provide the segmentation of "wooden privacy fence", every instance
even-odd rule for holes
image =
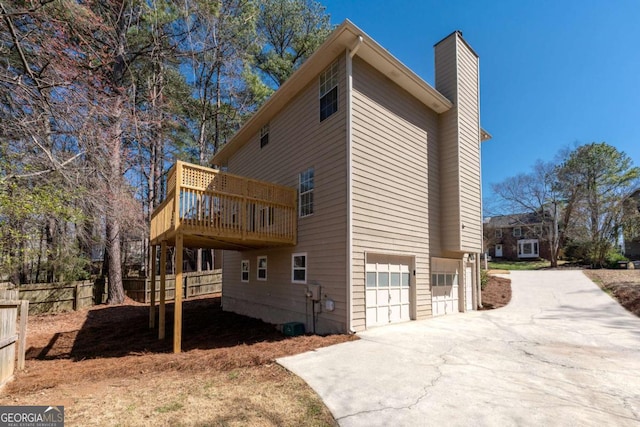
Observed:
[[[106,302],[108,283],[105,279],[61,283],[35,284],[22,285],[11,291],[16,293],[15,299],[29,300],[29,314],[35,314],[52,313],[77,310]],[[221,292],[222,286],[222,269],[218,269],[210,271],[185,273],[186,285],[183,295],[187,298]],[[124,278],[123,283],[125,293],[128,297],[138,302],[150,303],[150,280],[143,278]],[[166,300],[173,300],[175,289],[175,275],[167,275]],[[156,301],[159,301],[159,285],[157,282]]]
[[[19,287],[20,299],[28,300],[30,304],[29,310],[30,314],[37,314],[76,310],[94,305],[94,281],[78,281],[78,282],[23,285]]]
[[[26,333],[29,305],[29,301],[20,301],[18,298],[19,292],[12,284],[0,283],[0,387],[12,378],[15,366],[16,352],[18,360],[17,366],[18,370],[24,369],[26,344]],[[18,317],[20,321],[18,328]]]
[[[189,272],[183,274],[184,281],[183,286],[183,295],[187,298],[218,293],[222,291],[222,269],[200,272]],[[151,302],[151,288],[150,279],[140,278],[134,279],[123,279],[123,283],[126,295],[130,298],[138,302],[147,303]],[[173,300],[175,296],[175,275],[166,275],[166,301]],[[160,287],[158,277],[156,279],[156,291],[155,302],[159,301],[160,297]]]

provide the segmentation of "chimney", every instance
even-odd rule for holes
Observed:
[[[482,251],[482,216],[480,161],[480,145],[481,137],[479,103],[479,57],[463,38],[461,31],[455,31],[435,45],[435,88],[454,104],[450,110],[440,115],[439,123],[440,183],[441,201],[442,245],[444,250],[459,253],[478,253]]]

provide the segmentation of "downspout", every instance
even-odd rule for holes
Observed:
[[[353,209],[352,192],[353,188],[352,177],[352,95],[353,74],[352,59],[360,47],[363,42],[363,36],[358,36],[356,41],[352,48],[346,50],[346,104],[346,140],[347,150],[346,154],[347,174],[347,251],[346,255],[347,275],[347,330],[350,334],[356,332],[353,328]]]
[[[477,88],[478,104],[477,108],[478,114],[478,120],[477,124],[479,133],[478,148],[478,164],[480,177],[479,182],[479,190],[481,207],[479,220],[481,225],[481,236],[482,242],[484,242],[483,234],[484,230],[482,196],[482,165],[481,161],[482,157],[481,149],[482,143],[482,133],[480,115],[480,73],[479,56],[477,59]],[[476,295],[476,309],[483,308],[482,301],[481,275],[480,260],[480,253],[477,252],[475,263],[475,275],[477,288]],[[483,250],[483,243],[481,245],[480,252]]]

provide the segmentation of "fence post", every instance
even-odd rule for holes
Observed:
[[[26,338],[27,334],[27,322],[28,316],[29,300],[22,300],[20,307],[20,324],[18,348],[18,370],[23,370],[25,366]]]
[[[76,311],[79,309],[79,293],[80,295],[79,288],[79,284],[77,281],[74,286],[74,303],[73,310]]]

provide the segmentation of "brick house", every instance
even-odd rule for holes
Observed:
[[[485,250],[491,257],[512,260],[522,260],[543,258],[550,259],[550,253],[547,241],[545,237],[548,233],[543,233],[544,227],[548,227],[541,219],[539,214],[526,213],[522,214],[503,215],[485,218],[483,224],[483,233]]]

